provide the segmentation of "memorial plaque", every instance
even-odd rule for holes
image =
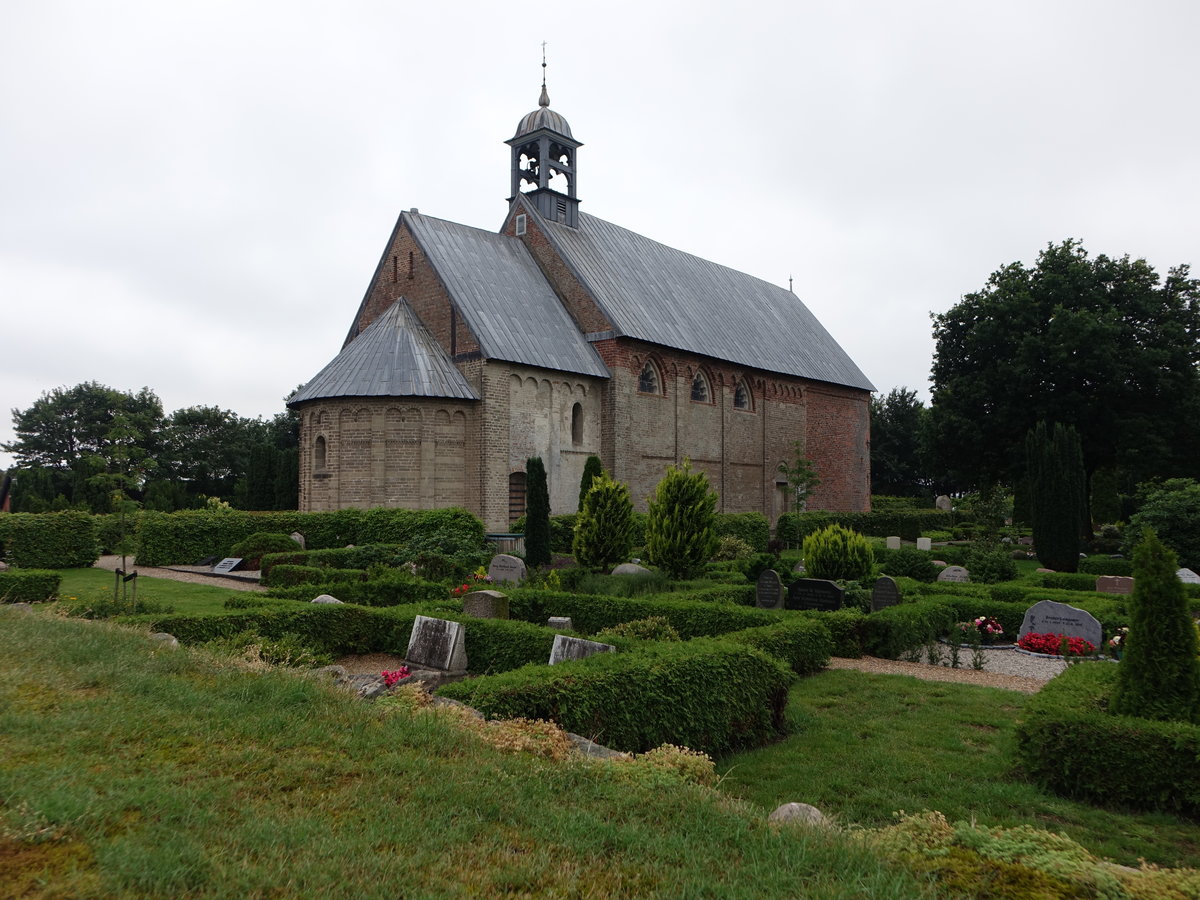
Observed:
[[[1098,620],[1089,612],[1065,604],[1050,600],[1043,600],[1033,605],[1026,612],[1017,638],[1030,633],[1064,634],[1068,637],[1079,637],[1090,642],[1098,649],[1103,646],[1103,629]]]
[[[1177,576],[1181,582],[1189,584],[1200,584],[1200,575],[1189,568],[1184,567],[1177,570]]]
[[[516,583],[524,580],[526,573],[526,567],[524,561],[517,557],[505,554],[498,554],[492,559],[488,573],[494,582],[503,582]]]
[[[418,615],[415,620],[406,653],[405,660],[417,666],[449,671],[465,671],[467,664],[465,645],[465,628],[460,623]]]
[[[942,582],[951,582],[962,583],[969,582],[969,572],[965,567],[951,565],[945,568],[938,574],[937,581]]]
[[[877,579],[872,592],[871,603],[871,612],[897,605],[902,598],[894,579],[885,575]]]
[[[899,550],[901,546],[901,538],[898,536],[888,536],[886,539],[886,547],[890,550]]]
[[[555,636],[548,665],[554,665],[565,661],[582,659],[600,653],[608,653],[615,652],[616,648],[612,645],[559,634]]]
[[[465,594],[463,598],[463,614],[478,618],[503,619],[509,619],[509,603],[507,595],[494,590],[478,590]]]
[[[932,539],[927,537],[918,537],[916,541],[916,546],[918,550],[927,551],[931,551],[932,547]]]
[[[842,608],[844,604],[844,589],[832,581],[817,579],[798,579],[789,587],[786,605],[787,609],[816,610],[830,611]]]
[[[1134,583],[1134,578],[1127,576],[1119,576],[1103,575],[1096,578],[1096,591],[1105,593],[1129,595],[1133,593]]]
[[[225,558],[212,567],[213,573],[221,574],[230,572],[237,568],[243,560],[242,558]]]
[[[548,618],[548,627],[557,630],[574,631],[572,617],[555,617],[553,616]]]
[[[756,587],[756,606],[761,609],[778,610],[784,609],[784,598],[782,582],[778,573],[771,569],[766,569],[759,576]]]

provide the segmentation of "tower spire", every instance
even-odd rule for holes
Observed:
[[[549,100],[546,81],[546,70],[547,66],[545,50],[547,42],[543,40],[542,45],[542,60],[543,76],[539,101],[539,107],[549,108]]]

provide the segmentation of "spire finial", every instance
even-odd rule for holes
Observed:
[[[542,45],[542,59],[543,77],[539,102],[539,106],[549,108],[549,100],[546,82],[546,69],[547,67],[545,50],[547,42],[543,40]]]

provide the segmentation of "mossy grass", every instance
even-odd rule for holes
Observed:
[[[771,746],[726,757],[717,766],[725,775],[721,789],[767,808],[792,800],[808,802],[845,821],[876,827],[892,822],[897,811],[939,810],[951,820],[976,820],[991,826],[1029,825],[1068,835],[1093,853],[1132,866],[1141,858],[1164,866],[1200,866],[1196,823],[1170,814],[1126,812],[1063,799],[1037,788],[1014,771],[1012,750],[1013,728],[1027,697],[1016,692],[847,671],[827,671],[795,683],[786,712],[796,733]]]
[[[0,846],[6,888],[49,896],[577,896],[908,898],[931,896],[927,880],[909,875],[849,835],[768,826],[763,812],[680,779],[665,790],[661,775],[639,780],[620,767],[585,761],[552,762],[526,753],[504,753],[455,725],[452,717],[359,702],[311,677],[243,665],[197,650],[154,651],[141,634],[109,624],[9,612],[0,631]]]

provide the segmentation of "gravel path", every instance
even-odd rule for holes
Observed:
[[[235,576],[213,575],[209,567],[182,566],[167,568],[135,566],[130,563],[127,568],[131,571],[136,570],[140,576],[166,579],[196,584],[205,584],[234,590],[260,592],[266,589],[257,583],[258,572],[238,572]],[[94,567],[114,571],[121,567],[121,556],[100,556]]]

